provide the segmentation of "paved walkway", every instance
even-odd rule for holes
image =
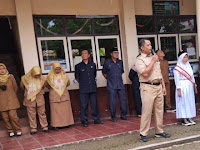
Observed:
[[[0,138],[0,150],[25,150],[43,148],[56,145],[63,145],[69,143],[77,142],[86,140],[90,140],[101,137],[108,136],[125,133],[126,132],[139,130],[140,120],[140,118],[134,117],[129,117],[129,121],[118,120],[117,123],[114,123],[109,120],[104,120],[104,124],[102,125],[96,125],[92,123],[91,122],[87,128],[83,127],[80,125],[75,125],[71,128],[68,128],[62,129],[58,131],[50,130],[50,132],[49,133],[39,132],[33,136],[29,134],[25,134],[20,137],[9,138],[11,137]],[[180,122],[180,120],[176,120],[175,113],[165,113],[164,116],[164,125],[178,123],[176,122]],[[200,118],[200,115],[198,115],[197,118]],[[153,121],[152,122],[151,126],[153,126]],[[152,119],[153,120],[153,116]]]

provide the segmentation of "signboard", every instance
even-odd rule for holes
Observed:
[[[166,15],[164,14],[171,15],[179,15],[179,1],[154,1],[152,2],[153,10],[153,14],[156,15]]]

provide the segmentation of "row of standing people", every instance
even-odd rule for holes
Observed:
[[[31,134],[35,134],[37,130],[36,117],[36,106],[40,121],[40,123],[44,132],[48,132],[44,103],[43,90],[42,90],[45,86],[50,88],[51,123],[52,127],[59,127],[61,124],[58,116],[64,116],[63,114],[68,110],[69,117],[68,123],[62,126],[74,124],[71,108],[69,94],[66,87],[69,85],[69,80],[59,63],[54,63],[52,68],[47,77],[47,83],[41,75],[41,70],[39,67],[35,67],[28,73],[22,77],[21,87],[25,89],[25,95],[24,104],[27,108],[31,130]],[[157,55],[151,55],[151,49],[152,49],[150,41],[146,39],[142,39],[140,42],[140,47],[142,52],[140,56],[137,57],[136,64],[136,69],[139,77],[142,106],[142,113],[140,131],[140,140],[144,142],[147,141],[146,136],[150,126],[152,111],[154,107],[154,114],[156,122],[156,137],[170,137],[170,135],[164,132],[162,128],[163,116],[163,95],[166,95],[166,90]],[[97,105],[96,80],[95,82],[96,74],[96,65],[93,63],[88,61],[90,56],[88,50],[82,50],[81,54],[82,54],[83,61],[75,66],[75,79],[79,82],[80,90],[81,117],[81,121],[84,127],[88,127],[88,102],[90,101],[92,108],[92,114],[95,124],[102,124],[99,118],[99,114]],[[127,120],[127,103],[124,85],[122,79],[123,69],[123,65],[122,61],[118,59],[118,52],[117,48],[113,48],[111,52],[111,59],[105,61],[102,72],[107,81],[107,90],[108,90],[111,118],[113,122],[117,122],[116,111],[116,95],[118,94],[120,102],[121,112],[120,119]],[[5,65],[1,64],[0,69],[1,91],[0,96],[1,96],[0,100],[7,99],[7,101],[0,102],[4,103],[0,109],[3,118],[6,123],[6,126],[11,136],[14,135],[13,128],[17,131],[17,135],[21,135],[16,109],[19,108],[19,103],[16,96],[17,86],[13,76],[8,74]],[[176,87],[176,102],[177,110],[177,118],[184,118],[184,123],[191,122],[191,118],[195,116],[195,107],[194,96],[188,98],[192,99],[192,105],[188,105],[187,101],[181,101],[180,99],[186,99],[187,92],[184,92],[184,87],[179,84],[191,78],[191,82],[195,88],[191,89],[191,94],[196,88],[192,70],[188,62],[189,61],[183,62],[183,59],[188,59],[186,53],[180,55],[177,65],[189,70],[189,75],[176,67],[174,72]],[[63,113],[61,113],[60,108],[63,108]],[[192,111],[189,116],[187,113]],[[14,98],[16,102],[12,102]],[[65,101],[69,101],[64,105]],[[59,104],[56,102],[64,102]],[[58,118],[57,121],[53,119]]]
[[[56,128],[58,127],[69,126],[74,124],[69,93],[68,92],[67,87],[70,83],[68,78],[65,73],[60,64],[60,63],[55,62],[46,79],[41,74],[41,68],[37,66],[33,67],[29,72],[22,77],[21,81],[20,86],[24,91],[24,98],[23,105],[26,106],[28,115],[30,128],[31,130],[30,134],[32,135],[37,132],[37,120],[36,115],[38,114],[40,124],[44,132],[48,132],[48,126],[45,107],[44,91],[42,90],[46,87],[49,88],[49,98],[51,114],[51,126]],[[4,121],[10,137],[12,137],[16,134],[17,136],[21,136],[22,134],[19,123],[19,119],[17,115],[17,110],[20,106],[19,101],[17,97],[17,84],[13,75],[8,73],[6,66],[1,63],[0,66],[0,88],[1,86],[0,95],[0,110],[2,117]]]
[[[37,131],[37,123],[36,114],[38,114],[40,124],[44,132],[48,132],[48,126],[47,119],[45,111],[44,89],[45,87],[49,88],[49,97],[51,117],[51,126],[58,131],[59,127],[70,126],[74,123],[70,99],[69,93],[66,86],[69,86],[70,82],[67,76],[59,62],[55,62],[52,67],[48,74],[46,79],[42,76],[41,72],[41,68],[37,66],[33,67],[29,72],[22,77],[21,81],[20,86],[24,91],[24,98],[23,105],[27,107],[27,112],[31,131],[30,134],[34,135]],[[75,66],[75,79],[79,82],[80,96],[80,114],[81,122],[84,127],[88,127],[88,104],[90,100],[92,110],[92,116],[95,124],[104,124],[100,119],[97,103],[97,96],[96,73],[96,67],[95,63],[89,61],[90,55],[88,50],[84,49],[81,52],[81,54],[83,61]],[[20,106],[17,96],[17,84],[15,80],[13,75],[9,74],[5,65],[1,63],[0,66],[0,111],[9,133],[10,137],[13,137],[15,134],[19,136],[22,134],[19,123],[19,119],[17,115],[17,110]],[[106,60],[102,72],[104,76],[107,80],[107,87],[108,91],[111,116],[112,121],[115,122],[117,121],[116,112],[116,100],[117,93],[120,100],[121,108],[121,112],[120,119],[127,120],[127,102],[126,98],[125,89],[122,79],[122,75],[124,71],[122,61],[118,59],[118,52],[117,48],[113,48],[111,52],[111,59]]]

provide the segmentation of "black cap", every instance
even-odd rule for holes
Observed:
[[[116,47],[114,47],[111,49],[111,53],[115,51],[118,51],[118,48]]]

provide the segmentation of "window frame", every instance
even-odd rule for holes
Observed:
[[[44,68],[44,64],[42,50],[41,41],[48,41],[57,40],[61,40],[63,41],[63,45],[65,54],[65,58],[67,67],[67,69],[63,69],[67,72],[70,72],[70,67],[69,63],[70,65],[69,59],[66,58],[69,58],[67,44],[66,38],[64,37],[37,37],[37,44],[39,56],[40,65],[42,70],[42,73],[47,73],[51,70],[45,70]]]
[[[122,59],[121,50],[120,42],[120,38],[119,35],[111,35],[109,36],[95,36],[96,51],[97,56],[98,68],[99,69],[103,69],[103,67],[100,62],[99,48],[99,44],[98,40],[101,39],[116,39],[117,41],[117,46],[119,54],[119,59]]]
[[[158,34],[158,46],[160,50],[161,48],[161,39],[159,38],[164,37],[176,37],[176,56],[177,60],[175,61],[168,61],[169,64],[173,64],[177,63],[178,59],[179,46],[178,35],[179,34]]]
[[[71,71],[75,71],[75,69],[73,61],[72,48],[71,41],[74,40],[91,40],[91,45],[93,57],[93,61],[97,66],[96,61],[96,55],[95,46],[94,37],[92,36],[77,36],[75,37],[67,37],[68,45],[69,51],[68,49],[69,53],[69,57],[70,61]]]
[[[196,55],[197,57],[196,58],[198,59],[189,59],[189,62],[198,62],[199,60],[198,61],[199,54],[199,50],[198,52],[199,47],[197,42],[199,42],[197,40],[198,36],[197,38],[197,33],[183,33],[179,34],[179,46],[180,50],[179,48],[180,52],[182,50],[181,47],[182,47],[181,38],[183,36],[195,36],[196,48]]]

